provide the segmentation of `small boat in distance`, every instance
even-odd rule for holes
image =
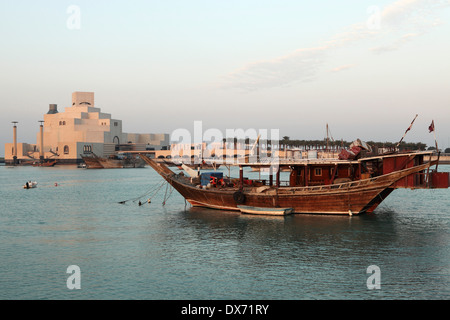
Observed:
[[[36,161],[32,163],[32,166],[35,167],[53,167],[58,162],[55,160],[51,161]]]
[[[134,155],[123,153],[106,157],[100,157],[93,153],[90,155],[80,155],[83,160],[85,164],[87,169],[103,169],[126,168],[143,168],[146,164],[138,155]]]
[[[93,153],[92,154],[91,156],[81,155],[80,155],[84,162],[86,166],[86,168],[93,169],[103,169],[103,167],[100,163],[98,159],[99,157]]]
[[[24,184],[23,188],[26,189],[36,188],[37,186],[37,182],[35,181],[28,181]]]

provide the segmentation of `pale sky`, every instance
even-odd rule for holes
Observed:
[[[355,139],[396,142],[400,139],[415,115],[419,115],[404,141],[434,144],[434,135],[428,132],[428,126],[434,119],[439,148],[450,148],[450,0],[348,1],[233,0],[87,1],[0,1],[0,156],[4,154],[4,144],[12,141],[12,121],[18,121],[18,142],[35,143],[39,125],[50,104],[56,103],[60,112],[71,105],[71,94],[75,91],[95,92],[96,106],[123,122],[124,133],[169,133],[182,127],[192,131],[194,121],[203,121],[203,129],[216,128],[224,132],[228,128],[280,129],[280,137],[288,135],[292,139],[323,139],[326,135],[325,127],[328,122],[334,139],[351,141]]]

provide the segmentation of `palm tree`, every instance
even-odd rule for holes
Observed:
[[[289,136],[283,136],[282,140],[283,138],[282,142],[284,146],[284,148],[285,150],[288,144],[289,144],[289,140],[290,140]]]
[[[227,147],[226,142],[227,141],[226,138],[223,138],[222,154],[222,158],[225,159],[226,157],[226,151]]]

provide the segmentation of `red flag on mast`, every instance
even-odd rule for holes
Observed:
[[[430,126],[429,127],[429,133],[433,132],[435,128],[434,125],[434,120],[432,120],[432,122]]]

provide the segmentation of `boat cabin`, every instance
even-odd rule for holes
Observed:
[[[325,159],[300,159],[294,162],[290,161],[286,162],[280,161],[278,171],[269,174],[269,178],[268,185],[280,187],[281,186],[298,187],[319,186],[337,184],[373,178],[382,175],[417,166],[431,160],[432,152],[411,152],[407,153],[397,153],[389,155],[381,155],[353,160]],[[394,188],[425,188],[431,186],[437,188],[449,188],[449,173],[428,172],[428,171],[413,174],[402,179],[395,183]],[[289,181],[280,182],[280,172],[286,169],[290,170]],[[244,164],[254,167],[260,167],[268,166],[268,164]],[[430,173],[430,178],[428,178],[428,173]]]

